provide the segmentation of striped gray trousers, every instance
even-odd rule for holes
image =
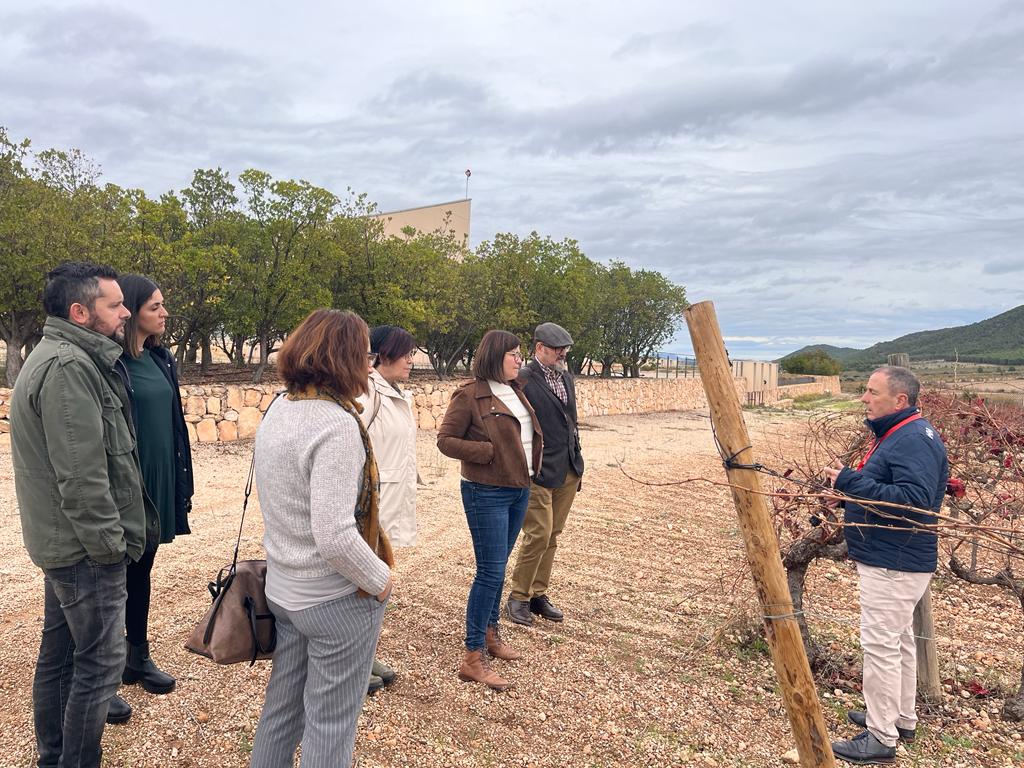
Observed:
[[[272,602],[270,606],[276,618],[277,641],[265,702],[255,736],[250,768],[292,768],[296,746],[302,744],[301,765],[305,768],[348,768],[352,763],[357,722],[365,695],[385,608],[372,597],[361,597],[355,593],[302,610],[290,611]]]

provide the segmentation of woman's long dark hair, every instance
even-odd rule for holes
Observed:
[[[123,274],[118,277],[117,281],[123,293],[123,305],[132,313],[126,322],[124,328],[122,345],[126,353],[133,358],[138,357],[136,350],[136,341],[138,334],[138,313],[141,307],[145,305],[159,288],[153,281],[144,276],[136,274]],[[160,346],[160,337],[155,335],[148,335],[143,344],[143,348],[152,348]]]

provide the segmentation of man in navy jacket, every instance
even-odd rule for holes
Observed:
[[[921,384],[907,368],[888,366],[875,370],[861,399],[866,405],[867,424],[877,439],[856,469],[838,466],[824,469],[835,489],[845,497],[844,531],[850,557],[856,562],[860,582],[861,642],[864,656],[863,691],[867,712],[849,712],[850,721],[866,729],[854,739],[832,743],[837,757],[857,764],[893,763],[898,739],[913,740],[916,727],[916,644],[912,629],[914,608],[926,591],[937,562],[937,537],[934,527],[944,497],[948,474],[948,458],[940,435],[915,407]]]

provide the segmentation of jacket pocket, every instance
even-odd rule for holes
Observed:
[[[116,404],[109,397],[105,397],[103,404],[103,439],[106,452],[111,455],[120,455],[129,453],[135,448],[135,441],[121,411],[120,406]]]

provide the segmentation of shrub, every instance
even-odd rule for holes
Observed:
[[[841,364],[821,349],[792,354],[782,359],[781,364],[784,371],[792,374],[815,375],[838,375],[842,369]]]

